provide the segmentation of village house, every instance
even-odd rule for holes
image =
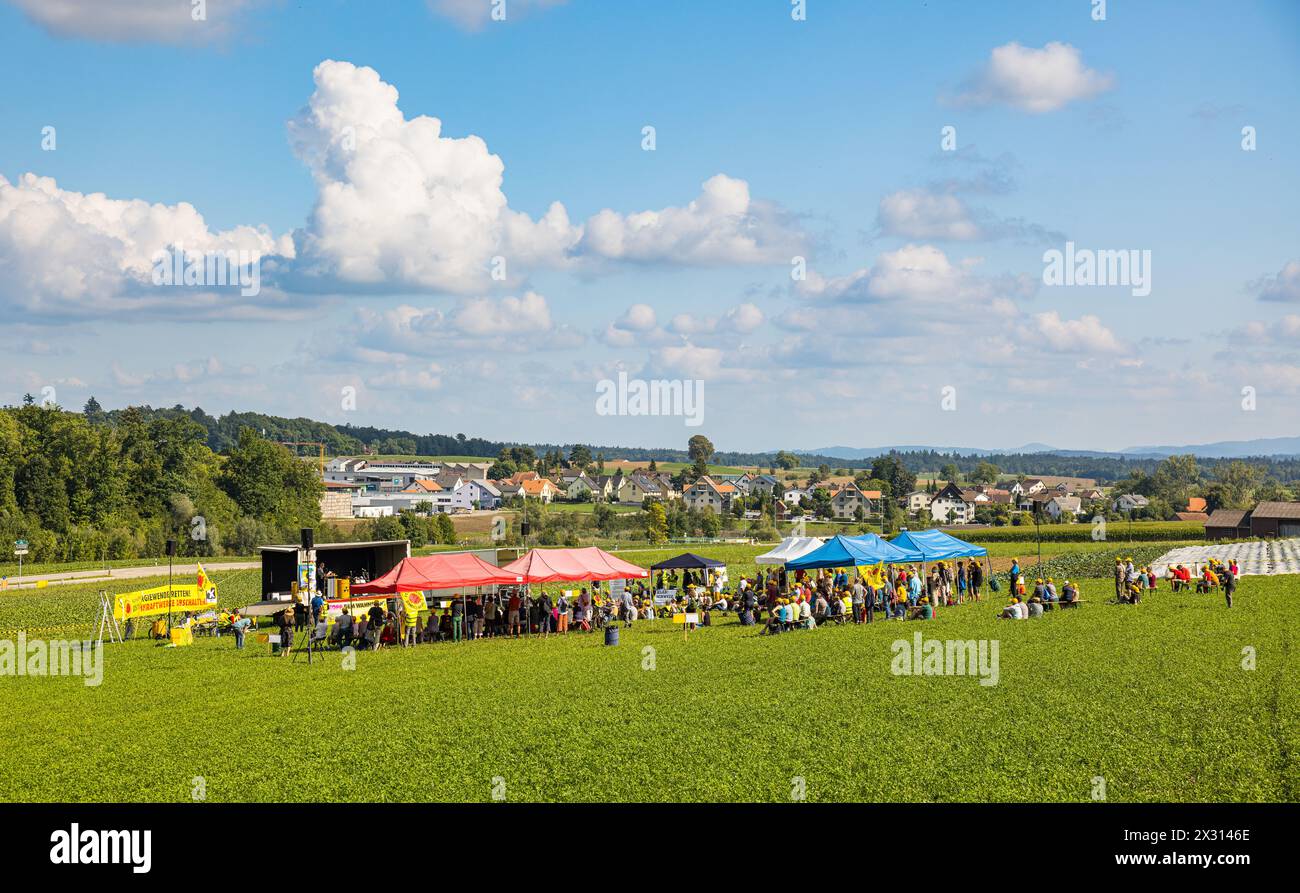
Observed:
[[[943,523],[967,524],[974,520],[975,505],[965,499],[961,491],[956,484],[949,482],[935,495],[929,506],[932,521]]]
[[[522,480],[520,484],[522,495],[527,499],[537,499],[546,504],[552,502],[560,491],[548,478]]]
[[[698,480],[685,491],[684,499],[688,509],[711,509],[718,515],[730,512],[732,503],[737,493],[734,485],[717,483],[707,474]]]
[[[811,492],[807,489],[793,486],[785,489],[782,496],[782,502],[788,506],[798,506],[811,499]]]
[[[621,503],[640,504],[648,498],[655,499],[662,498],[662,489],[658,482],[639,474],[636,474],[623,478],[614,499]]]
[[[881,491],[863,491],[852,483],[848,483],[831,492],[831,505],[833,517],[842,520],[856,518],[860,508],[864,517],[878,512]]]
[[[485,479],[473,479],[466,481],[465,487],[468,489],[470,502],[475,505],[481,510],[494,510],[500,507],[502,500],[502,493],[493,482]]]
[[[1067,496],[1055,495],[1044,503],[1044,512],[1055,521],[1059,521],[1064,513],[1068,513],[1077,518],[1081,513],[1082,507],[1081,500],[1076,496]]]
[[[906,508],[908,512],[921,512],[929,509],[932,499],[932,495],[923,490],[914,490],[905,496],[906,502]]]
[[[1135,511],[1145,508],[1149,505],[1149,499],[1145,496],[1134,494],[1121,494],[1113,500],[1113,506],[1115,510],[1126,513]]]
[[[584,474],[579,474],[575,476],[562,478],[560,484],[565,498],[569,501],[580,501],[586,499],[596,500],[598,496],[598,484]]]

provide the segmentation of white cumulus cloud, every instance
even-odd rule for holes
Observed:
[[[153,284],[153,270],[160,253],[179,245],[186,252],[244,251],[257,261],[269,255],[293,256],[292,241],[286,236],[276,237],[265,227],[240,226],[224,231],[212,231],[194,206],[184,202],[173,205],[107,198],[103,193],[84,194],[59,188],[53,179],[27,173],[12,183],[0,175],[0,265],[6,272],[0,280],[0,300],[39,315],[102,313],[183,305],[187,302],[211,303],[212,295],[190,288],[159,287]]]
[[[1086,66],[1078,49],[1070,44],[1053,41],[1038,49],[1011,42],[993,49],[988,64],[974,77],[971,87],[957,98],[958,103],[974,105],[1004,104],[1034,114],[1056,111],[1073,101],[1090,98],[1113,87],[1114,79],[1112,75],[1099,72]]]
[[[1123,353],[1126,349],[1117,336],[1094,315],[1084,315],[1075,320],[1063,319],[1057,310],[1034,314],[1032,325],[1033,332],[1042,337],[1052,348],[1063,351],[1074,351],[1098,353]]]
[[[703,183],[701,194],[686,205],[623,215],[606,208],[587,221],[582,249],[588,254],[607,259],[649,263],[668,262],[691,265],[786,263],[803,249],[804,237],[782,210],[772,203],[751,199],[748,182],[718,173]]]
[[[1276,276],[1264,277],[1253,285],[1258,292],[1260,300],[1283,302],[1300,302],[1300,261],[1288,261]]]
[[[900,190],[884,197],[879,204],[878,220],[883,232],[888,235],[912,239],[973,240],[981,238],[982,233],[964,202],[955,195],[933,193],[923,190]]]
[[[189,0],[7,0],[20,9],[34,22],[57,36],[116,42],[158,42],[172,44],[202,43],[225,38],[238,27],[243,16],[254,7],[264,4],[265,0],[206,0],[202,7],[202,18],[196,18],[198,8]]]

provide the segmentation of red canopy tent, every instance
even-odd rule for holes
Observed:
[[[451,589],[465,587],[518,584],[525,581],[519,573],[496,567],[470,553],[449,553],[406,558],[386,574],[370,582],[352,586],[350,592],[358,595]]]
[[[596,547],[570,549],[533,549],[515,561],[503,567],[500,571],[520,575],[525,583],[545,583],[565,581],[590,581],[648,577],[650,573],[646,569],[622,560]]]

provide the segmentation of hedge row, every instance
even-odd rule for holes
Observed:
[[[1193,521],[1174,521],[1140,522],[1114,521],[1107,522],[1106,537],[1094,537],[1093,523],[1082,522],[1073,524],[1040,524],[1037,535],[1033,523],[989,528],[949,528],[950,532],[964,540],[975,543],[985,543],[1035,540],[1039,534],[1043,542],[1071,542],[1114,541],[1121,550],[1131,537],[1133,542],[1161,542],[1204,538],[1204,523]]]

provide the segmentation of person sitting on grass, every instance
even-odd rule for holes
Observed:
[[[1197,586],[1197,593],[1207,593],[1219,586],[1219,578],[1208,564],[1204,570]]]
[[[1120,598],[1121,603],[1130,604],[1139,604],[1141,600],[1142,589],[1136,580],[1126,584],[1124,595]]]
[[[933,619],[933,608],[928,597],[922,597],[916,607],[914,607],[906,619],[910,620],[929,620]]]
[[[1044,599],[1036,596],[1029,599],[1025,606],[1028,613],[1028,618],[1041,618],[1044,612]]]
[[[998,615],[999,619],[1025,619],[1027,616],[1027,611],[1022,614],[1024,607],[1018,595],[1012,595],[1010,602]]]

